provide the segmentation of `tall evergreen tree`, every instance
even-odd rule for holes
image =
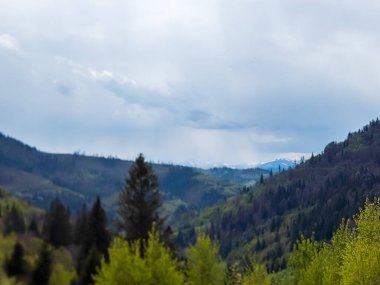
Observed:
[[[26,263],[24,259],[24,249],[20,242],[17,242],[14,247],[12,255],[10,259],[5,262],[5,270],[8,276],[11,277],[16,276],[14,277],[19,277],[24,274],[26,273]]]
[[[84,240],[85,235],[87,230],[88,218],[88,213],[87,209],[86,204],[83,204],[81,211],[77,213],[77,217],[75,223],[73,231],[73,240],[74,244],[78,245],[82,245]]]
[[[39,255],[39,256],[35,270],[33,272],[31,285],[48,285],[49,283],[50,276],[52,271],[52,265],[51,254],[48,248],[48,244],[44,244]]]
[[[57,197],[51,204],[50,208],[46,216],[44,227],[44,236],[46,241],[50,243],[56,247],[69,245],[71,241],[71,227],[69,219],[69,213],[60,200]]]
[[[28,232],[29,232],[37,236],[39,236],[39,231],[36,219],[34,218],[33,218],[30,223],[28,227]]]
[[[106,214],[103,208],[102,209],[101,201],[98,196],[89,215],[88,222],[88,226],[86,236],[84,240],[84,244],[88,247],[88,251],[93,245],[102,255],[107,255],[107,250],[110,244],[110,235],[107,229],[107,221]]]
[[[23,217],[17,208],[13,205],[11,209],[5,217],[4,226],[4,234],[8,234],[12,232],[18,233],[22,233],[21,234],[25,232],[25,222]]]
[[[171,232],[164,229],[164,219],[159,216],[158,211],[161,204],[160,199],[160,194],[158,188],[158,179],[151,166],[149,163],[145,162],[144,156],[141,153],[136,159],[134,163],[131,167],[123,190],[119,196],[119,213],[118,225],[120,229],[124,233],[127,240],[130,241],[140,240],[140,248],[142,256],[144,253],[143,245],[147,241],[150,231],[154,224],[156,229],[160,234],[162,240],[167,243],[170,238],[165,235],[165,231],[168,235]]]
[[[102,256],[108,261],[108,253],[107,251],[110,244],[110,235],[106,227],[107,222],[105,212],[101,205],[101,201],[98,196],[93,206],[88,218],[88,221],[79,256],[78,269],[78,279],[76,284],[93,284],[92,275],[96,273],[96,268],[100,265],[100,261]]]

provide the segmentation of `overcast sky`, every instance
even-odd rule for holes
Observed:
[[[133,159],[142,151],[149,160],[179,163],[246,165],[278,158],[298,158],[302,155],[321,152],[327,143],[344,139],[349,131],[354,131],[380,114],[380,1],[236,0],[232,1],[182,0],[135,0],[0,0],[0,132],[19,139],[41,150],[52,152],[66,152],[83,151],[87,154],[115,155],[121,158]]]

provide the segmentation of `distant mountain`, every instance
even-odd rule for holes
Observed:
[[[35,205],[46,208],[54,197],[59,196],[72,210],[79,209],[83,203],[92,203],[97,195],[101,196],[107,210],[112,215],[117,205],[118,193],[122,188],[132,162],[113,158],[96,157],[77,154],[54,154],[42,152],[17,140],[0,133],[0,186],[6,189],[12,194],[25,198]],[[164,210],[168,213],[172,213],[179,209],[189,208],[198,210],[219,202],[238,193],[243,186],[235,180],[221,180],[215,175],[189,167],[164,164],[153,164],[154,169],[158,176],[164,203]]]
[[[238,169],[226,167],[217,167],[209,169],[203,170],[199,170],[204,173],[212,176],[220,180],[225,182],[236,183],[246,186],[252,186],[256,184],[256,182],[260,180],[261,175],[264,175],[264,177],[268,177],[270,171],[264,169],[258,168]]]
[[[377,119],[357,132],[348,134],[347,139],[341,143],[332,142],[327,145],[322,153],[312,157],[308,160],[299,164],[294,168],[279,173],[221,204],[206,210],[194,217],[183,215],[179,223],[178,229],[181,234],[182,243],[186,243],[193,238],[193,232],[204,230],[208,232],[219,240],[222,255],[231,261],[241,258],[245,253],[254,252],[256,257],[266,262],[270,270],[277,270],[285,267],[287,256],[296,240],[302,235],[320,240],[329,240],[341,222],[343,218],[351,218],[366,201],[380,195],[380,123]]]
[[[276,160],[269,162],[264,163],[257,165],[257,168],[259,168],[269,171],[273,170],[272,171],[275,173],[283,170],[287,170],[290,168],[294,168],[296,164],[296,162],[288,159],[276,159]]]

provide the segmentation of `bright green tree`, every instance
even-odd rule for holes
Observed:
[[[303,236],[299,241],[297,241],[295,245],[292,253],[289,259],[288,264],[294,278],[295,284],[299,284],[299,282],[303,273],[307,268],[315,257],[317,256],[319,247],[319,243],[311,239],[305,239]]]
[[[364,209],[360,210],[359,214],[354,217],[354,227],[350,228],[347,222],[343,221],[340,227],[334,234],[331,243],[323,243],[318,245],[315,241],[302,239],[297,244],[289,260],[289,267],[294,277],[295,285],[372,285],[379,284],[380,274],[380,200],[376,199],[374,203],[366,202]]]
[[[102,260],[100,269],[93,278],[96,285],[109,285],[130,284],[139,285],[151,283],[151,273],[145,265],[145,260],[140,256],[139,245],[136,241],[128,244],[128,242],[120,238],[114,238],[112,245],[109,249],[109,263],[106,263],[104,259]]]
[[[159,241],[158,233],[153,230],[149,235],[148,239],[144,246],[145,250],[145,254],[143,258],[140,253],[140,246],[141,244],[139,240],[129,243],[119,238],[115,238],[112,245],[109,249],[109,264],[103,258],[100,270],[94,277],[95,285],[117,285],[122,284],[145,285],[181,285],[184,281],[184,276],[178,269],[178,265],[176,260],[172,258],[170,251]]]
[[[209,237],[204,234],[200,234],[197,238],[195,246],[190,246],[187,252],[188,262],[188,269],[187,273],[188,277],[188,285],[221,285],[225,283],[226,275],[226,265],[221,259],[218,253],[219,251],[219,246],[217,242],[213,242]]]
[[[376,199],[374,203],[366,202],[365,208],[361,210],[354,220],[357,226],[357,234],[348,245],[343,257],[343,264],[341,272],[343,285],[378,285],[380,281],[380,200]]]
[[[266,268],[264,264],[256,263],[255,263],[253,258],[251,258],[251,265],[246,268],[245,273],[243,276],[243,285],[271,285],[271,281],[268,273]]]

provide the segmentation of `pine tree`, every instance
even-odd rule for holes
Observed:
[[[4,226],[4,234],[8,234],[12,232],[18,233],[22,233],[21,234],[25,232],[25,224],[23,216],[21,214],[15,206],[13,205],[11,209],[5,217]]]
[[[69,214],[68,212],[60,200],[57,197],[51,204],[50,208],[46,216],[44,227],[44,237],[46,241],[50,243],[56,247],[65,246],[69,245],[71,242],[71,227],[69,219]]]
[[[119,197],[119,208],[118,212],[119,216],[118,223],[120,230],[124,233],[127,240],[130,241],[140,240],[140,249],[142,256],[144,252],[143,244],[148,240],[149,232],[154,224],[162,239],[168,243],[169,238],[165,236],[164,221],[158,214],[158,210],[161,204],[160,199],[160,194],[158,190],[158,179],[150,164],[146,163],[143,155],[141,153],[136,159],[129,171],[129,175],[126,180],[125,186]]]
[[[89,215],[88,222],[88,226],[86,234],[84,241],[84,245],[86,245],[89,250],[91,246],[95,246],[95,247],[102,255],[107,256],[107,250],[110,244],[110,235],[107,229],[107,221],[106,214],[103,208],[102,209],[101,201],[98,196]]]
[[[32,275],[32,280],[31,285],[48,285],[49,283],[50,276],[52,271],[51,258],[51,254],[49,250],[47,245],[45,243],[42,248],[41,252],[40,252],[36,267]]]
[[[264,177],[262,173],[260,176],[260,184],[264,184]]]
[[[86,204],[83,204],[81,211],[77,214],[77,216],[74,227],[73,232],[73,240],[74,244],[78,245],[82,245],[87,230],[88,218],[88,214]]]
[[[35,218],[33,218],[30,223],[28,227],[28,232],[29,232],[35,235],[35,236],[39,236],[39,232],[37,223]]]
[[[18,277],[26,273],[26,263],[24,259],[24,249],[20,242],[17,242],[14,247],[12,255],[10,259],[5,262],[5,270],[8,276],[11,277],[15,276]]]
[[[77,277],[75,282],[73,283],[76,285],[83,285],[92,284],[94,283],[93,276],[97,271],[97,267],[98,269],[102,258],[102,256],[96,248],[97,247],[93,246],[89,249],[89,252],[84,256],[80,262],[80,266],[78,270],[78,277]]]
[[[79,255],[78,272],[78,277],[77,284],[93,284],[92,275],[96,272],[96,268],[100,265],[100,261],[102,256],[108,261],[108,254],[107,250],[110,244],[110,235],[106,228],[106,215],[101,205],[101,202],[98,196],[89,215],[85,234]]]

